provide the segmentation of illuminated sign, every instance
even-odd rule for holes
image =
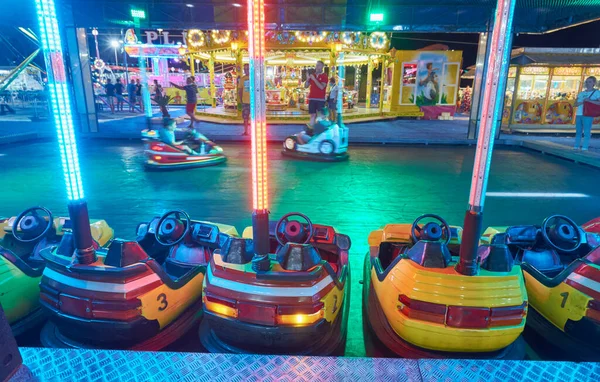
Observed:
[[[553,69],[553,74],[559,76],[557,75],[566,76],[580,76],[582,73],[582,68],[580,67],[557,67]]]
[[[146,18],[146,14],[144,10],[135,9],[131,9],[131,17],[135,19],[144,19]]]
[[[373,22],[382,22],[384,18],[384,14],[382,13],[371,13],[370,16],[370,21]]]
[[[532,66],[528,66],[526,67],[522,67],[521,70],[521,74],[549,74],[551,68],[547,67]]]

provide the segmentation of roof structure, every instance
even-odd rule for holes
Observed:
[[[600,48],[520,48],[512,50],[511,59],[511,64],[516,65],[567,65],[600,65]]]
[[[422,32],[485,32],[492,17],[496,0],[265,0],[267,29],[298,30],[324,30]],[[246,28],[246,0],[234,0],[136,0],[131,2],[119,0],[55,0],[60,7],[73,10],[67,12],[75,25],[83,27],[115,27],[131,21],[130,10],[132,6],[145,10],[147,17],[142,27],[173,29],[223,29],[238,30]],[[600,0],[517,0],[514,31],[518,33],[542,33],[578,24],[600,19]],[[35,25],[34,0],[23,0],[0,12],[0,24],[14,25],[14,20]],[[372,13],[383,13],[383,21],[377,24],[371,23],[368,16]]]

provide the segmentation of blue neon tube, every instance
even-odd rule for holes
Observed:
[[[74,132],[74,127],[72,111],[60,35],[56,13],[55,0],[35,0],[40,31],[40,39],[47,69],[48,85],[50,96],[51,107],[56,127],[63,172],[66,184],[68,200],[73,201],[84,199],[84,195],[80,172],[79,160]]]

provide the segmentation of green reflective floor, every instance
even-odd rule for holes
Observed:
[[[270,166],[270,204],[273,219],[292,211],[304,212],[316,223],[333,225],[351,237],[352,295],[347,354],[353,356],[364,355],[361,309],[361,270],[363,257],[367,250],[367,236],[370,231],[390,222],[410,222],[423,213],[438,213],[451,224],[460,225],[467,205],[474,152],[474,147],[414,147],[367,146],[351,147],[349,162],[339,163],[320,163],[284,160],[279,153],[279,145],[272,145],[269,152]],[[119,237],[134,238],[136,225],[170,209],[185,209],[192,218],[232,224],[241,230],[250,223],[251,194],[250,147],[246,145],[224,145],[229,162],[217,167],[166,173],[149,173],[142,171],[143,149],[140,141],[122,143],[95,140],[85,142],[79,147],[85,192],[92,218],[106,219]],[[582,223],[600,215],[600,170],[527,151],[500,148],[495,151],[488,191],[508,194],[502,197],[488,197],[485,213],[485,225],[539,224],[550,214],[565,214]],[[25,208],[37,205],[48,207],[55,215],[66,214],[66,196],[56,143],[47,142],[14,147],[0,147],[1,186],[0,191],[0,215],[15,215]],[[554,197],[535,198],[515,196],[517,192],[537,192],[559,194]],[[564,197],[564,193],[584,195]]]

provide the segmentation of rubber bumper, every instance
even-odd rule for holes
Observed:
[[[327,155],[316,153],[307,153],[301,152],[294,150],[282,149],[282,155],[293,158],[313,161],[328,162],[337,162],[347,160],[349,157],[348,153],[346,152],[338,154]]]
[[[45,347],[62,348],[116,349],[155,351],[160,350],[182,337],[196,326],[202,317],[202,299],[200,298],[176,319],[161,330],[157,321],[140,318],[130,322],[123,322],[104,320],[86,320],[54,313],[50,320],[43,328],[40,337],[42,343]]]
[[[351,278],[349,268],[345,284],[342,310],[332,323],[322,320],[310,326],[302,327],[269,326],[257,325],[243,322],[205,311],[199,331],[201,343],[208,351],[216,353],[249,353],[272,354],[307,355],[323,356],[332,355],[343,355],[345,351],[347,328],[350,305],[350,294]]]
[[[167,164],[153,163],[145,162],[145,169],[149,171],[165,171],[180,170],[198,168],[212,166],[220,164],[226,161],[226,156],[222,154],[217,154],[205,160],[176,163]]]
[[[565,358],[578,361],[595,362],[600,362],[600,325],[597,323],[585,317],[578,321],[573,321],[569,320],[565,326],[565,332],[561,331],[538,312],[534,308],[530,306],[528,311],[527,322],[526,321],[527,328],[532,330],[539,336],[543,338],[564,354]]]
[[[304,327],[270,327],[246,323],[216,315],[205,311],[203,320],[200,326],[200,339],[204,347],[211,352],[275,354],[320,355],[329,355],[338,353],[340,347],[345,347],[345,334],[342,330],[343,315],[339,315],[334,322],[330,324],[323,320],[313,325]]]

